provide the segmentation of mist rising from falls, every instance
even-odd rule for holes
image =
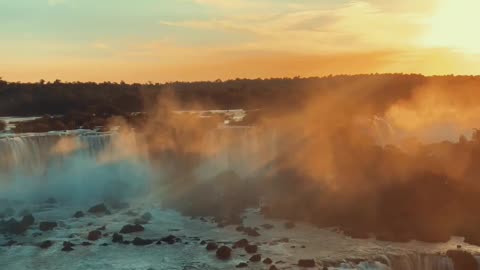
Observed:
[[[1,186],[0,197],[18,199],[36,199],[40,200],[52,196],[62,200],[80,202],[120,198],[146,189],[148,184],[149,170],[142,161],[134,157],[113,162],[99,162],[99,157],[106,155],[114,155],[111,141],[115,138],[114,134],[89,133],[76,135],[54,134],[43,134],[0,138],[0,151],[3,155],[0,159],[0,168]],[[62,149],[62,141],[72,145],[71,149]]]

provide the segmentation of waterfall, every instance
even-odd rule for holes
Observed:
[[[83,132],[77,133],[63,133],[26,134],[6,136],[0,139],[0,197],[19,199],[42,198],[50,196],[78,201],[93,200],[102,200],[109,197],[122,196],[145,189],[148,182],[150,172],[147,165],[135,157],[130,157],[103,163],[99,157],[115,154],[112,142],[117,135],[109,133]]]
[[[454,270],[453,260],[444,255],[434,254],[430,254],[408,253],[410,254],[401,255],[389,256],[389,265],[392,270]]]

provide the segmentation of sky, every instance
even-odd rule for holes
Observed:
[[[35,81],[44,80],[154,82],[210,80],[218,79],[323,76],[333,74],[384,73],[390,72],[419,73],[430,75],[455,74],[480,74],[480,37],[475,29],[480,23],[480,1],[476,0],[280,0],[23,0],[0,0],[0,77],[9,81]]]

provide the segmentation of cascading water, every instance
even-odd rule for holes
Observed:
[[[114,155],[115,150],[112,146],[112,141],[116,135],[107,133],[81,132],[76,134],[60,133],[35,134],[15,136],[7,136],[0,139],[0,173],[1,197],[11,197],[16,199],[33,198],[43,198],[50,195],[59,198],[63,197],[69,200],[98,200],[108,196],[121,195],[133,189],[137,190],[146,185],[149,173],[147,166],[135,157],[127,158],[113,162],[102,162],[98,159],[103,156]]]

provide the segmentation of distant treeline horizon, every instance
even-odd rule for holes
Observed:
[[[444,84],[469,83],[480,86],[480,76],[459,76],[455,75],[437,76],[426,76],[418,74],[372,74],[368,75],[332,75],[324,77],[307,77],[256,79],[245,79],[187,82],[147,83],[146,84],[117,82],[63,82],[59,80],[52,82],[47,82],[43,80],[34,83],[10,82],[0,79],[0,116],[12,116],[55,115],[79,112],[96,114],[119,115],[147,110],[157,104],[157,100],[164,95],[173,95],[187,110],[193,105],[206,109],[250,109],[263,108],[275,110],[294,110],[302,106],[306,100],[313,95],[320,95],[340,91],[353,95],[359,95],[364,100],[371,105],[373,111],[381,112],[393,103],[401,99],[410,97],[415,89],[432,82],[440,82]]]

